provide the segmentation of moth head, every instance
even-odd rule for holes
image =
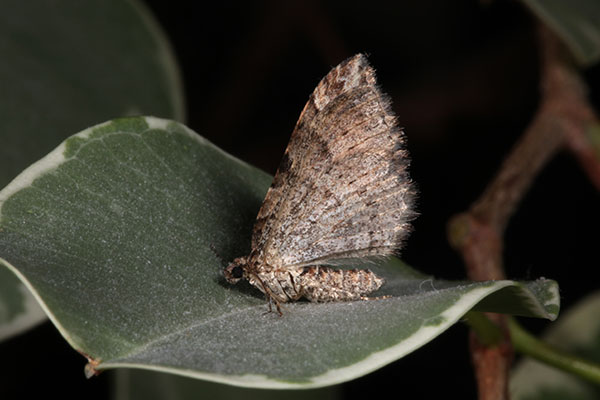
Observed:
[[[244,277],[244,268],[248,262],[245,256],[237,258],[225,268],[224,273],[225,278],[229,283],[234,284],[236,283]]]

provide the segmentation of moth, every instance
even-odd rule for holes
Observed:
[[[333,267],[351,259],[366,259],[396,254],[410,230],[415,192],[408,173],[409,163],[404,134],[398,126],[388,100],[377,87],[375,73],[364,55],[358,54],[335,67],[323,78],[309,98],[298,120],[275,176],[258,214],[253,230],[250,254],[233,260],[224,270],[225,279],[233,285],[243,278],[266,295],[270,310],[273,302],[281,316],[280,304],[304,298],[313,302],[348,301],[365,299],[384,284],[384,280],[368,269],[356,270],[337,269]]]

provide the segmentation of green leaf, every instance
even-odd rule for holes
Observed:
[[[86,0],[36,1],[0,0],[0,73],[0,187],[4,186],[22,170],[47,153],[71,133],[117,116],[148,114],[184,120],[183,93],[178,70],[168,43],[156,22],[138,1],[112,0]]]
[[[230,156],[177,122],[147,117],[119,119],[91,128],[71,137],[50,154],[26,170],[0,193],[0,257],[43,302],[52,320],[72,347],[88,356],[96,369],[123,367],[146,368],[249,387],[291,388],[324,386],[356,378],[397,359],[432,340],[472,309],[554,319],[558,311],[558,289],[555,282],[547,280],[525,283],[510,281],[482,282],[451,282],[431,279],[395,259],[368,266],[388,281],[377,294],[393,296],[384,300],[318,304],[302,302],[285,305],[283,317],[265,313],[267,306],[261,293],[248,285],[229,286],[222,276],[223,264],[215,252],[227,260],[248,253],[253,222],[272,177]]]
[[[166,398],[170,400],[196,400],[202,392],[202,398],[214,400],[242,399],[247,400],[279,400],[283,397],[281,391],[273,390],[244,388],[193,379],[180,376],[149,371],[122,368],[114,371],[111,379],[112,393],[111,398],[115,400],[145,400],[155,398]],[[333,400],[342,398],[340,386],[330,386],[324,388],[296,390],[287,390],[284,395],[286,400],[303,400],[308,398],[312,400]]]
[[[511,393],[515,400],[557,399],[572,400],[570,399],[587,400],[598,399],[600,395],[600,388],[595,385],[576,376],[529,358],[525,358],[517,364],[511,376]],[[557,348],[596,363],[600,364],[600,303],[600,292],[595,292],[585,298],[565,313],[561,317],[542,337],[545,342]]]
[[[30,291],[23,285],[15,275],[5,268],[0,268],[0,341],[15,335],[40,323],[46,319],[46,315],[42,310]]]
[[[582,66],[590,66],[600,60],[600,3],[596,0],[574,0],[570,1],[558,0],[522,0],[528,7],[563,40]]]
[[[139,113],[153,114],[180,119],[184,118],[183,97],[178,70],[167,41],[154,20],[137,1],[111,0],[62,0],[58,2],[39,2],[0,0],[0,59],[7,61],[0,64],[0,187],[4,187],[22,170],[44,155],[73,132],[115,116]],[[25,330],[44,320],[45,316],[30,293],[11,272],[2,269],[0,273],[0,340]]]

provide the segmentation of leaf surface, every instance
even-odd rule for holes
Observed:
[[[140,113],[151,114],[183,120],[184,116],[183,93],[177,66],[166,38],[152,17],[138,1],[110,0],[27,2],[11,0],[0,0],[0,58],[7,61],[0,64],[0,188],[9,183],[19,172],[44,155],[73,132],[115,116]],[[11,272],[4,270],[0,272],[0,340],[22,332],[45,320],[45,315],[31,294]]]
[[[267,306],[261,293],[246,284],[232,286],[223,281],[221,257],[228,260],[248,253],[252,225],[272,177],[223,152],[181,124],[166,120],[143,117],[114,120],[78,133],[28,169],[0,193],[0,258],[30,288],[70,345],[90,358],[95,368],[136,367],[157,370],[249,387],[292,388],[325,386],[356,378],[391,362],[427,343],[461,318],[470,309],[555,319],[558,311],[558,288],[554,281],[544,279],[525,283],[510,281],[482,282],[452,282],[433,279],[416,271],[394,258],[369,267],[388,281],[376,295],[392,296],[382,300],[319,304],[300,302],[285,305],[284,315],[266,314]]]
[[[600,60],[600,3],[595,0],[578,0],[574,1],[552,0],[522,0],[540,19],[562,39],[582,66],[590,66]]]
[[[580,400],[591,400],[600,398],[600,387],[582,378],[525,356],[515,367],[511,375],[510,388],[513,398],[517,400],[543,400],[547,399]],[[561,350],[582,358],[591,362],[600,363],[600,310],[600,292],[596,291],[586,297],[562,315],[553,325],[548,328],[541,338],[545,342]]]

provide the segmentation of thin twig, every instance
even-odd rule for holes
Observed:
[[[541,102],[535,117],[502,165],[499,172],[481,196],[475,201],[467,212],[455,216],[449,223],[448,235],[451,243],[461,254],[465,263],[468,277],[473,280],[496,280],[505,278],[502,260],[503,236],[506,225],[529,187],[541,169],[561,148],[566,147],[572,150],[594,183],[600,188],[600,169],[599,152],[589,134],[589,127],[598,125],[597,119],[585,96],[585,87],[577,71],[559,40],[546,27],[540,26]],[[478,384],[479,398],[483,400],[508,399],[508,374],[513,354],[506,316],[495,314],[486,314],[490,320],[498,325],[503,338],[490,346],[473,332],[470,339],[471,352]]]
[[[558,368],[562,370],[570,372],[586,379],[596,384],[600,384],[600,365],[581,358],[557,348],[542,341],[530,334],[519,325],[512,317],[509,321],[509,327],[512,339],[516,350],[533,358]]]

